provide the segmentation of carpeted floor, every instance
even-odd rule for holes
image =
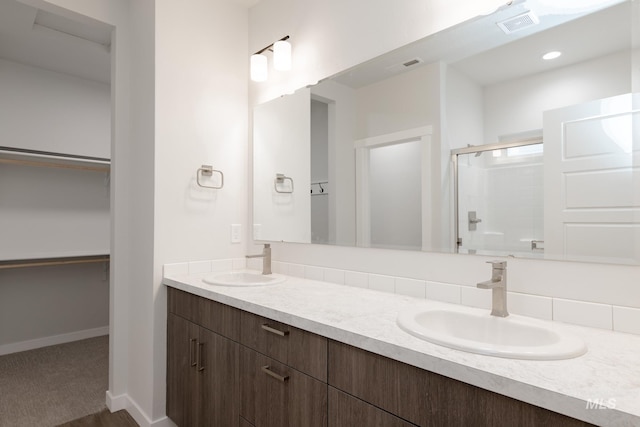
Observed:
[[[119,411],[112,413],[106,409],[98,413],[90,415],[84,417],[61,425],[56,427],[138,427],[138,425],[128,413],[124,410]]]
[[[65,344],[0,356],[0,427],[52,427],[92,414],[98,413],[105,409],[105,393],[108,387],[108,336],[104,336]]]

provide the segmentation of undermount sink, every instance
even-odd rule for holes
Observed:
[[[239,287],[262,286],[272,285],[284,282],[286,277],[272,274],[268,275],[264,275],[258,272],[248,271],[234,271],[236,272],[217,273],[207,276],[202,279],[205,283],[212,285]]]
[[[465,307],[453,307],[449,309],[416,309],[402,313],[397,318],[398,325],[405,331],[424,340],[447,347],[474,353],[516,359],[545,360],[556,360],[573,358],[583,355],[587,350],[585,343],[578,337],[564,331],[549,322],[513,315],[503,318],[489,315],[488,311]]]

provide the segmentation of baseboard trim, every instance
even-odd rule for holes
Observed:
[[[142,410],[135,401],[132,400],[128,394],[125,394],[114,396],[108,391],[106,393],[106,405],[112,413],[122,409],[126,410],[139,425],[141,427],[177,427],[169,418],[165,416],[152,422],[147,415]]]
[[[55,345],[101,336],[109,334],[109,326],[102,327],[84,330],[63,334],[39,338],[36,339],[0,345],[0,356],[18,352],[30,350]]]

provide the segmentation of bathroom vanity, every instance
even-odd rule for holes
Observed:
[[[627,393],[628,403],[612,393],[634,390],[632,375],[638,364],[631,359],[640,346],[640,339],[628,335],[588,330],[585,338],[591,351],[580,358],[556,361],[513,360],[467,353],[424,342],[405,333],[395,323],[395,316],[406,307],[431,302],[395,295],[290,277],[283,283],[271,286],[235,288],[203,284],[201,276],[165,277],[164,282],[168,287],[168,339],[167,414],[177,425],[272,426],[482,426],[542,426],[629,425],[640,422],[637,387],[634,396]],[[600,356],[603,350],[593,339],[600,336],[615,340],[631,339],[631,347],[617,355],[627,374],[610,361],[618,373],[598,384],[596,378],[583,375],[584,368],[593,372],[605,363]],[[596,409],[591,399],[605,406],[613,399],[621,407]],[[627,384],[619,383],[618,376],[627,377]],[[619,408],[635,401],[635,408]],[[601,342],[601,347],[611,347],[611,342]]]

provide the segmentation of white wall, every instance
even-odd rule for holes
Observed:
[[[2,138],[0,145],[13,147],[105,158],[110,158],[110,88],[108,84],[97,82],[0,59],[0,126]]]
[[[484,112],[485,118],[484,133],[485,143],[494,143],[499,141],[501,136],[542,129],[542,112],[549,110],[631,92],[631,56],[628,51],[617,53],[593,60],[584,62],[528,77],[507,81],[484,88]]]
[[[428,15],[424,9],[425,3],[398,4],[385,2],[354,2],[348,7],[342,7],[344,2],[333,0],[324,2],[264,0],[250,11],[250,50],[269,43],[281,32],[292,35],[294,62],[294,69],[288,76],[289,85],[325,77],[408,42],[414,41],[441,28],[436,22],[446,25],[462,21],[476,14],[481,8],[488,9],[491,2],[466,2],[458,7],[444,10],[442,2],[428,3],[435,8]],[[486,257],[323,246],[319,245],[292,245],[283,243],[274,245],[274,258],[281,261],[452,283],[472,287],[490,273],[485,263]],[[522,260],[509,260],[511,288],[515,292],[634,307],[640,307],[640,289],[637,282],[640,267],[548,261]],[[254,101],[275,96],[285,91],[288,83],[275,78],[267,83],[252,86]],[[370,40],[371,34],[376,34],[376,44]],[[448,141],[448,135],[443,135],[443,140]]]
[[[440,115],[440,69],[439,64],[429,64],[356,90],[357,104],[356,129],[356,139],[360,139],[428,126],[433,126],[434,130],[439,129]]]
[[[109,323],[109,285],[107,265],[103,263],[92,264],[8,269],[0,270],[0,355],[89,337],[105,334]]]
[[[155,211],[153,279],[146,297],[153,309],[146,314],[152,323],[152,342],[137,358],[143,363],[153,362],[153,386],[152,413],[155,420],[165,414],[166,322],[166,289],[161,283],[163,263],[216,258],[243,258],[248,248],[244,237],[248,235],[247,187],[248,183],[248,103],[247,8],[242,2],[227,0],[195,0],[188,3],[169,1],[156,1],[155,48]],[[220,190],[202,190],[195,185],[195,170],[203,164],[211,164],[225,173],[225,187]],[[243,224],[243,243],[233,245],[230,240],[230,224]]]
[[[446,67],[446,85],[444,119],[448,133],[448,142],[451,149],[462,148],[468,145],[480,145],[491,142],[483,140],[484,130],[484,97],[483,88],[478,84],[472,81],[469,77],[452,67]]]

